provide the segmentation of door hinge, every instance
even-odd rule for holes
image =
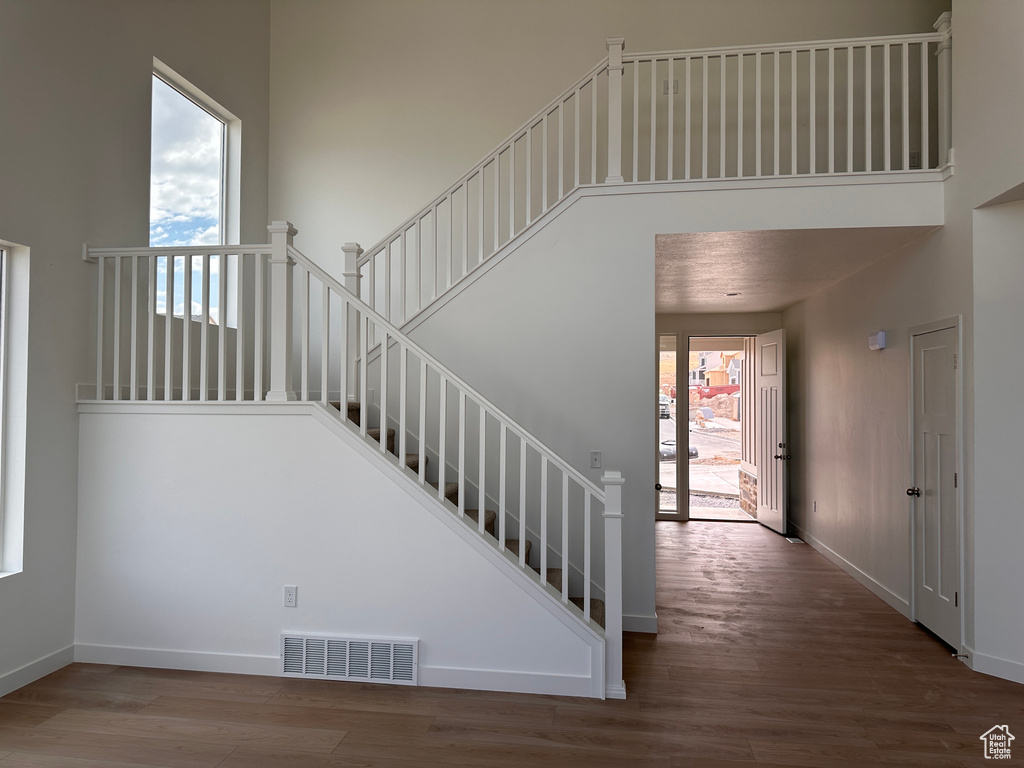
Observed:
[[[958,473],[954,473],[954,488],[958,488]]]
[[[954,596],[954,606],[958,608],[958,592],[955,591]]]
[[[954,369],[958,369],[958,354],[954,353],[953,357]]]

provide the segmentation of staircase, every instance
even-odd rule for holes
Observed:
[[[445,480],[443,493],[449,511],[457,514],[460,508],[459,499],[460,482]],[[589,613],[591,620],[603,629],[605,625],[605,603],[601,598],[590,598]],[[563,568],[547,568],[545,581],[560,595],[563,591]],[[493,509],[484,509],[483,533],[497,541],[496,527],[497,512]],[[346,411],[348,423],[357,427],[361,424],[362,403],[348,400]],[[407,453],[404,458],[404,465],[414,474],[419,474],[420,456],[416,453]],[[528,538],[525,543],[523,559],[537,575],[541,575],[540,565],[531,564],[530,557],[534,542]],[[480,525],[480,509],[463,508],[462,516],[476,527]],[[395,429],[388,428],[386,438],[386,451],[399,459],[395,444]],[[505,548],[518,559],[520,550],[520,539],[505,539]],[[381,429],[376,427],[365,430],[367,437],[379,444],[381,439]],[[584,596],[576,595],[568,599],[583,614]],[[329,406],[341,415],[341,401],[332,401]],[[429,486],[440,493],[438,480],[428,482]],[[425,458],[425,464],[429,464],[429,458]]]
[[[500,554],[493,562],[521,582],[531,597],[576,626],[596,652],[595,690],[606,696],[625,697],[621,674],[622,591],[622,475],[606,471],[600,488],[293,247],[294,228],[286,222],[273,222],[268,245],[139,249],[88,249],[87,257],[98,264],[97,375],[92,400],[129,403],[202,404],[317,403],[419,489],[433,514],[461,519],[474,546]],[[175,306],[174,287],[178,276],[185,292],[183,306],[202,305],[191,317],[168,316],[157,308]],[[212,273],[230,276],[213,287]]]

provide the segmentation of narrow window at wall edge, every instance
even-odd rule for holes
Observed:
[[[23,565],[26,422],[27,385],[29,249],[0,239],[0,578],[21,572]]]

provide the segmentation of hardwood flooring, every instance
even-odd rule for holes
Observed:
[[[949,649],[889,607],[806,545],[793,544],[757,525],[710,522],[657,522],[659,635],[627,634],[625,641],[627,700],[615,701],[347,683],[75,664],[0,699],[0,768],[131,768],[161,766],[253,768],[464,766],[620,768],[721,768],[747,766],[987,766],[979,736],[993,726],[1006,724],[1020,738],[1009,765],[1024,762],[1024,686],[974,673],[951,657]]]

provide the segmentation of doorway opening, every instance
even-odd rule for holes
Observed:
[[[689,450],[688,473],[688,502],[690,519],[742,522],[755,522],[756,499],[752,505],[742,503],[741,494],[745,415],[743,377],[750,337],[718,337],[689,337],[686,375],[687,393],[685,402],[687,434]]]

